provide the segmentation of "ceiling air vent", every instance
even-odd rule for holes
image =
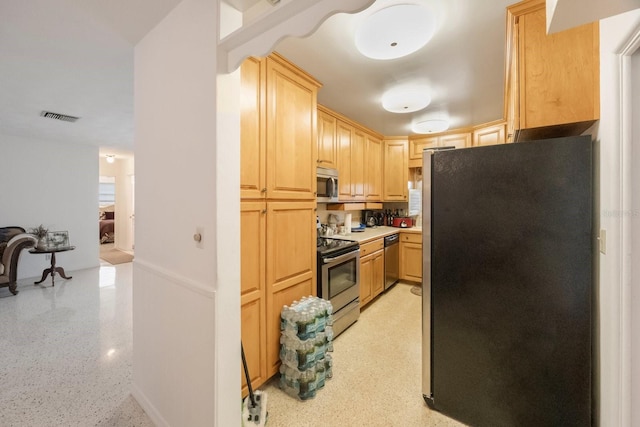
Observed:
[[[70,122],[74,122],[78,120],[79,118],[80,117],[76,117],[57,113],[46,111],[42,111],[40,115],[43,117]]]

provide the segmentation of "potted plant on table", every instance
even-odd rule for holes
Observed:
[[[46,228],[41,224],[38,227],[32,228],[28,232],[33,235],[38,239],[36,247],[39,249],[45,249],[47,245],[47,239],[48,229]]]

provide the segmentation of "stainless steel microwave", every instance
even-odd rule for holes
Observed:
[[[338,171],[334,169],[319,167],[317,169],[317,202],[326,203],[338,202]]]

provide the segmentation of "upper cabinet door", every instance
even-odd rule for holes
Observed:
[[[351,198],[355,201],[365,201],[365,134],[362,130],[356,128],[354,131],[351,143]]]
[[[366,158],[365,165],[365,183],[366,181],[365,198],[368,201],[382,201],[383,171],[383,144],[381,140],[371,135],[366,135],[366,141],[365,154]]]
[[[384,182],[383,195],[384,201],[407,201],[408,191],[408,147],[407,140],[384,140]]]
[[[245,60],[241,67],[241,86],[242,90],[241,99],[241,161],[240,176],[241,198],[250,199],[262,198],[266,197],[265,132],[265,126],[264,81],[265,75],[264,60],[251,57]]]
[[[506,142],[505,131],[506,126],[504,122],[493,125],[486,126],[478,128],[473,131],[473,146],[480,146],[502,144]]]
[[[319,109],[318,112],[318,155],[317,166],[334,169],[337,169],[337,148],[336,139],[337,121],[336,117]]]
[[[423,159],[423,150],[427,148],[432,148],[438,146],[438,136],[429,137],[414,139],[409,140],[409,159]]]
[[[271,55],[267,60],[267,120],[267,197],[271,199],[316,199],[317,122],[317,96],[318,84],[302,75],[301,71],[290,66],[283,60],[275,60]]]
[[[463,148],[471,146],[471,133],[459,133],[457,134],[443,135],[439,137],[439,147],[448,147]]]
[[[353,127],[339,119],[337,122],[337,134],[338,169],[339,173],[338,180],[338,196],[341,201],[346,201],[351,200],[352,196],[351,185],[351,163],[352,165],[351,143],[353,136]]]
[[[360,129],[338,118],[336,135],[338,164],[338,196],[340,201],[364,201],[366,188],[365,177],[365,133]]]
[[[512,138],[511,134],[512,126],[515,130],[530,129],[553,126],[562,126],[563,135],[579,134],[599,118],[600,105],[599,72],[599,24],[596,22],[548,35],[546,31],[546,12],[544,0],[525,0],[507,8],[507,49],[506,110],[510,133],[508,139]]]

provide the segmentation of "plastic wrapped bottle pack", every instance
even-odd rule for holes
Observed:
[[[313,296],[309,296],[293,302],[290,306],[284,306],[281,313],[281,320],[280,357],[281,361],[280,374],[280,387],[287,393],[302,400],[307,400],[315,397],[317,390],[324,387],[326,379],[332,378],[332,359],[328,352],[333,350],[333,320],[332,315],[333,307],[329,301]]]

